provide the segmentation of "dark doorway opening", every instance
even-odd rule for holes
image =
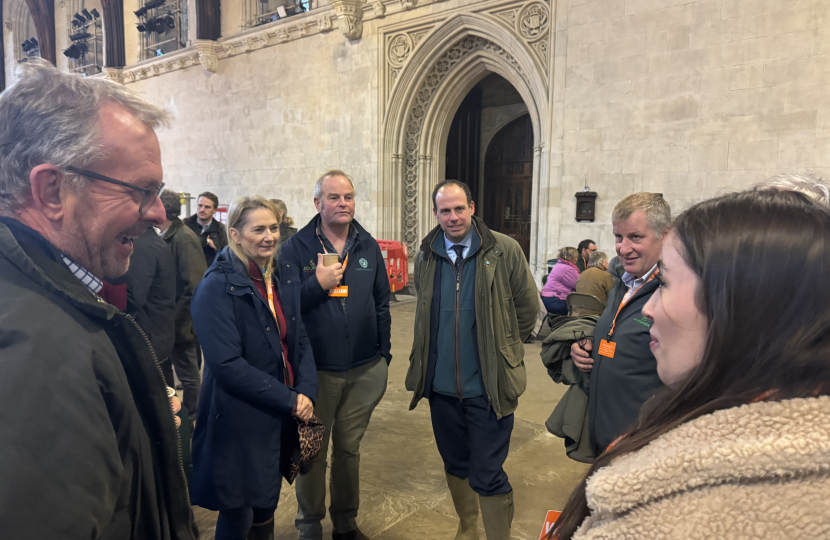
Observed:
[[[453,119],[447,139],[445,177],[467,183],[476,204],[475,212],[491,229],[508,235],[517,240],[528,258],[530,247],[530,214],[532,194],[533,137],[531,120],[521,96],[509,82],[497,74],[491,74],[480,81],[466,96]]]
[[[519,243],[527,258],[529,257],[531,221],[533,147],[532,125],[529,115],[524,115],[510,123],[499,131],[488,147],[485,158],[484,191],[484,221],[489,227],[513,238]]]
[[[474,87],[461,104],[454,118],[448,135],[445,178],[459,181],[467,184],[470,188],[474,202],[478,199],[480,150],[481,142],[481,99],[482,93],[480,88]]]

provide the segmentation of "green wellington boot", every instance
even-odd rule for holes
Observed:
[[[514,511],[513,496],[513,491],[504,495],[490,496],[479,496],[482,517],[487,540],[509,540],[511,536],[511,529]]]
[[[459,524],[455,540],[478,540],[478,529],[477,522],[479,510],[479,505],[478,494],[475,493],[470,486],[468,480],[463,480],[446,472],[447,481],[455,509],[459,517]]]

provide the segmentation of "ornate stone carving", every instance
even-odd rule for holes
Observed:
[[[548,6],[541,2],[533,2],[525,6],[520,12],[516,20],[516,27],[519,34],[530,41],[534,41],[542,37],[546,32],[549,26],[550,19],[550,15]]]
[[[515,23],[516,17],[518,10],[511,10],[509,11],[497,13],[499,17],[511,25]]]
[[[401,1],[402,9],[405,10],[409,10],[413,8],[415,3],[411,0],[399,0]]]
[[[542,59],[547,60],[548,56],[548,44],[546,40],[542,40],[534,44],[534,49],[538,52]]]
[[[398,68],[402,66],[413,49],[412,39],[407,34],[397,34],[390,42],[387,53],[389,63],[394,67]]]
[[[363,26],[362,16],[363,18],[363,6],[364,2],[360,0],[331,0],[336,13],[339,27],[344,36],[351,40],[361,39]]]
[[[226,54],[226,55],[231,56],[235,54],[235,48],[233,44],[229,43],[224,45],[224,50]]]
[[[424,118],[436,92],[441,83],[459,62],[478,51],[485,50],[502,58],[505,62],[510,64],[524,77],[521,67],[514,57],[501,47],[486,39],[476,36],[468,36],[460,40],[435,62],[429,70],[415,93],[416,98],[411,108],[406,122],[403,165],[403,236],[410,252],[414,253],[418,242],[417,218],[418,214],[418,186],[419,148]]]
[[[379,18],[385,16],[386,8],[382,0],[373,0],[372,5],[375,17]]]
[[[332,30],[332,25],[331,16],[326,15],[319,18],[317,22],[320,32],[324,32]]]
[[[105,79],[110,80],[116,82],[120,84],[124,84],[123,70],[119,68],[104,67],[102,68],[103,74]]]
[[[308,34],[308,26],[310,26],[306,23],[301,23],[297,25],[297,29],[299,32],[300,36],[307,36]]]
[[[195,45],[199,64],[207,71],[213,73],[217,72],[219,60],[215,49],[215,42],[211,40],[196,40]]]
[[[278,41],[283,42],[287,42],[290,38],[290,36],[287,30],[283,28],[280,28],[277,32],[277,36]]]

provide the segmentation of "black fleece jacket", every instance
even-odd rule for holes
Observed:
[[[389,310],[390,289],[384,260],[377,242],[357,221],[351,221],[358,232],[355,242],[348,254],[349,260],[341,285],[348,285],[347,312],[346,318],[339,298],[329,297],[327,291],[323,290],[316,278],[316,265],[319,253],[324,253],[323,247],[317,236],[317,215],[306,226],[291,237],[281,249],[279,262],[281,269],[291,264],[300,270],[302,316],[313,350],[317,369],[323,371],[342,372],[368,363],[382,356],[390,362],[391,317]],[[294,273],[287,268],[281,274],[285,280]]]

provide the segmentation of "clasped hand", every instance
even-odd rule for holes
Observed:
[[[578,369],[583,372],[591,372],[594,362],[590,353],[592,350],[593,345],[590,340],[586,340],[582,347],[579,346],[579,342],[574,342],[571,347],[571,357]]]
[[[314,408],[312,402],[306,395],[298,394],[295,406],[292,411],[292,415],[307,424],[313,414]]]

